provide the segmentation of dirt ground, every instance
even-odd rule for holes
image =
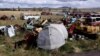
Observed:
[[[100,56],[100,51],[98,50],[99,51],[95,50],[93,51],[85,52],[81,53],[77,53],[67,54],[63,56]]]

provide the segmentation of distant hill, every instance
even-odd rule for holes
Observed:
[[[51,9],[52,10],[64,10],[62,9],[68,10],[70,8],[70,10],[76,9],[74,8],[68,7],[64,7],[54,8],[44,7],[40,7],[42,8],[0,8],[0,11],[37,11],[35,10],[40,11],[44,10],[43,9],[47,10]],[[75,8],[81,11],[88,12],[92,12],[90,11],[95,12],[100,12],[100,8]]]

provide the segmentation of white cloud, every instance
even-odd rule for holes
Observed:
[[[87,8],[96,7],[100,7],[100,2],[99,4],[100,0],[87,0],[83,1],[83,0],[82,1],[78,1],[78,0],[77,1],[75,0],[71,1],[73,0],[68,1],[70,0],[0,0],[0,7],[19,7],[17,6],[24,7],[46,7],[44,6],[49,7],[55,7],[68,6],[69,8],[69,6],[73,7],[82,8]],[[65,2],[64,3],[64,1],[65,1]]]
[[[9,2],[20,3],[45,3],[47,1],[45,0],[2,0],[0,1]]]

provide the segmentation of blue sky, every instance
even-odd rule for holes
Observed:
[[[29,7],[27,8],[36,7],[54,7],[52,8],[63,7],[64,6],[69,7],[82,8],[96,8],[100,7],[100,0],[0,0],[0,8],[17,8],[18,6],[21,7],[26,7],[24,8]]]

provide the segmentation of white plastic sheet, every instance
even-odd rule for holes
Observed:
[[[0,26],[0,29],[2,29],[6,27],[7,26]]]
[[[39,34],[37,41],[38,47],[43,49],[50,50],[59,48],[63,45],[65,44],[65,39],[69,38],[68,37],[68,33],[63,24],[49,24],[51,25],[47,26],[47,28],[44,28]]]
[[[10,37],[16,36],[15,35],[15,31],[13,26],[9,27],[11,28],[8,28],[7,32],[8,31],[9,38]]]
[[[35,20],[37,20],[41,17],[39,16],[24,16],[24,19],[27,20],[30,18],[35,18]]]

